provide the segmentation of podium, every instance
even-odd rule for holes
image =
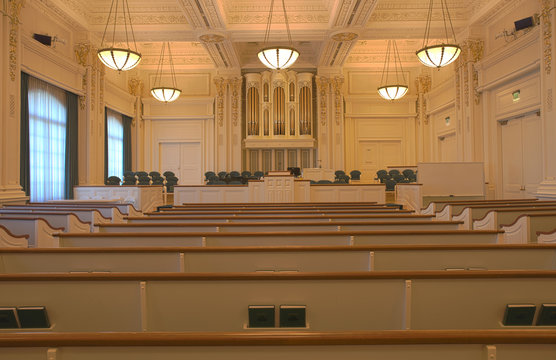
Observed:
[[[287,203],[294,202],[294,176],[291,175],[289,171],[269,171],[267,175],[264,176],[264,201],[270,203]]]

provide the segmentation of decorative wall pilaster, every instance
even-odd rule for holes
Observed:
[[[554,49],[553,27],[556,22],[556,12],[553,8],[554,4],[553,0],[540,0],[542,10],[541,13],[542,38],[541,54],[538,54],[542,60],[542,70],[540,74],[541,82],[541,112],[543,136],[542,147],[544,161],[543,164],[543,180],[539,185],[537,189],[537,197],[544,200],[556,200],[556,142],[554,142],[554,134],[556,134],[556,116],[553,101],[554,93],[556,85],[556,75],[551,71],[552,65],[552,60],[555,56]]]
[[[241,88],[243,79],[240,77],[218,77],[213,80],[216,87],[215,105],[216,111],[216,126],[215,130],[216,142],[216,171],[241,171],[241,125],[240,121],[241,117]]]
[[[431,146],[429,124],[429,117],[427,114],[427,101],[426,94],[431,90],[431,76],[427,74],[421,74],[415,78],[415,88],[417,93],[416,108],[417,117],[416,118],[416,128],[418,129],[417,142],[417,161],[422,162],[429,161],[431,156]]]
[[[0,45],[1,49],[0,58],[0,82],[0,164],[0,204],[7,203],[24,203],[26,197],[20,186],[20,136],[20,86],[21,42],[20,19],[21,8],[25,5],[25,0],[11,0],[6,3],[8,13],[1,17],[0,36]]]
[[[144,90],[144,84],[142,80],[137,78],[130,78],[128,81],[128,92],[135,97],[135,113],[131,123],[132,129],[131,128],[132,136],[132,149],[136,149],[132,153],[132,170],[142,169],[146,168],[144,158],[145,138],[143,122],[143,106],[142,97]]]
[[[483,161],[484,155],[482,112],[479,106],[481,101],[481,94],[477,91],[479,74],[476,63],[482,59],[484,51],[484,44],[483,40],[477,39],[467,39],[460,44],[462,51],[460,57],[456,60],[455,67],[456,107],[456,111],[458,123],[457,133],[458,139],[458,156],[461,161]]]
[[[344,80],[343,76],[316,76],[315,79],[317,87],[317,110],[318,122],[317,141],[318,145],[317,156],[317,166],[328,169],[343,170],[345,162],[344,155],[344,124],[343,97],[342,88]]]
[[[85,72],[82,78],[82,85],[83,95],[79,99],[79,184],[96,185],[104,184],[104,79],[105,69],[98,59],[97,54],[97,50],[93,45],[88,42],[75,44],[74,52],[76,62],[84,68]]]

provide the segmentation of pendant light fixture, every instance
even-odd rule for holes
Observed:
[[[439,68],[448,65],[457,59],[461,52],[461,48],[456,43],[456,39],[454,30],[446,2],[446,0],[440,0],[444,27],[445,43],[433,45],[429,45],[429,39],[434,0],[430,0],[427,20],[422,48],[416,52],[419,59],[426,66]],[[450,38],[448,26],[450,28],[451,34],[451,38]]]
[[[101,43],[100,49],[97,54],[102,63],[113,70],[123,71],[129,70],[137,66],[141,59],[141,54],[137,50],[137,46],[136,44],[127,0],[112,0],[111,6],[104,32]],[[125,38],[127,48],[116,47],[115,36],[118,17],[119,5],[121,1],[121,11],[123,15]],[[108,47],[104,47],[104,43],[112,15],[113,14],[114,18],[112,34],[112,46]],[[129,21],[129,26],[135,50],[131,50],[129,43],[128,26]]]
[[[377,89],[380,96],[387,100],[396,100],[402,98],[407,93],[408,89],[399,54],[395,40],[388,40],[387,50],[381,81],[381,86]],[[394,64],[395,80],[390,81],[390,68],[393,62]]]
[[[274,4],[274,0],[271,0],[269,15],[265,33],[264,44],[265,48],[259,51],[258,55],[259,59],[266,67],[278,70],[287,68],[294,64],[299,56],[299,52],[294,48],[289,27],[288,17],[286,12],[284,0],[281,0],[289,44],[291,46],[276,46],[266,47],[270,34]]]
[[[174,101],[180,96],[181,90],[176,87],[176,79],[173,61],[169,42],[164,42],[162,46],[161,53],[154,82],[154,86],[151,90],[151,93],[155,99],[166,103]],[[162,86],[163,68],[164,64],[165,50],[167,44],[168,50],[168,56],[170,68],[171,77],[172,81],[172,86]]]

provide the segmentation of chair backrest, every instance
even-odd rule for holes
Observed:
[[[147,174],[153,178],[157,178],[160,177],[161,174],[159,172],[155,171],[152,171]]]
[[[406,169],[402,171],[403,176],[409,179],[413,174],[414,176],[414,171],[411,169]]]
[[[381,179],[387,176],[388,174],[389,173],[385,170],[380,170],[375,174],[377,174],[377,178],[380,179]]]
[[[258,178],[259,179],[264,176],[264,173],[261,171],[256,171],[254,174],[254,176]]]
[[[336,172],[335,170],[335,175],[337,178],[341,175],[345,175],[345,172],[342,170],[337,170]]]
[[[396,169],[393,169],[388,172],[390,176],[399,175],[400,173],[400,171]]]
[[[208,171],[204,173],[206,181],[207,180],[210,180],[210,178],[216,176],[216,173],[212,171]]]
[[[320,180],[316,183],[319,184],[332,184],[332,181],[328,180]]]
[[[345,178],[337,178],[334,182],[334,183],[339,184],[347,184],[347,180],[346,182]]]
[[[232,171],[228,174],[232,177],[239,177],[241,176],[239,172],[237,171]]]
[[[350,172],[351,179],[354,180],[360,180],[361,172],[357,170],[354,170]]]
[[[218,173],[218,177],[222,180],[224,180],[224,179],[228,173],[226,171],[222,171]]]
[[[386,190],[389,191],[393,191],[395,188],[396,182],[392,179],[386,179],[385,182],[386,186]]]
[[[162,174],[166,177],[171,176],[175,176],[175,173],[171,171],[166,171]]]
[[[111,176],[107,178],[106,184],[109,185],[120,185],[121,181],[121,179],[119,177],[115,176]]]
[[[241,174],[242,177],[247,178],[251,176],[251,172],[249,171],[243,171]]]
[[[132,171],[125,171],[124,173],[124,177],[135,177],[135,173]]]
[[[149,176],[147,172],[143,171],[139,171],[137,172],[136,173],[137,177],[147,177]]]
[[[164,183],[164,178],[160,177],[154,177],[152,180],[152,185],[163,185]]]
[[[397,183],[404,182],[402,181],[406,178],[403,175],[398,173],[399,174],[396,174],[392,175],[392,179]]]

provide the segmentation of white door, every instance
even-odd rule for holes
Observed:
[[[175,173],[179,180],[177,184],[202,184],[203,179],[202,168],[202,155],[200,142],[161,142],[159,145],[159,152],[160,156],[159,163],[160,172],[162,173],[169,170]]]
[[[504,198],[525,198],[534,197],[539,183],[542,181],[542,130],[540,118],[535,113],[525,117],[511,120],[501,126],[502,142],[502,176],[503,194]]]
[[[385,169],[388,166],[396,166],[403,165],[401,141],[386,141],[364,140],[359,142],[358,147],[358,170],[362,172],[362,179],[367,180],[375,179],[377,170]]]
[[[457,161],[457,145],[455,133],[451,133],[442,137],[438,139],[439,147],[438,145],[440,161],[443,162],[453,162]]]

